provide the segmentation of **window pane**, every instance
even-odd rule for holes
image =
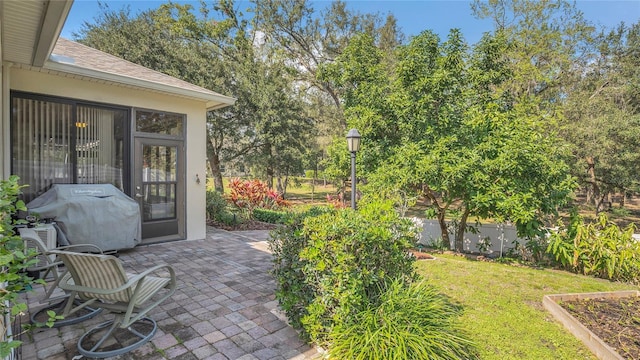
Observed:
[[[143,148],[143,182],[163,182],[168,181],[172,182],[176,181],[177,149],[175,146],[153,146],[145,145]]]
[[[30,185],[23,189],[24,199],[29,201],[46,191],[54,183],[73,183],[73,168],[71,152],[71,126],[73,122],[72,105],[32,99],[24,99],[15,97],[13,102],[11,130],[12,142],[12,172],[20,177],[21,183]]]
[[[149,145],[143,145],[143,166],[142,173],[143,195],[143,221],[176,218],[176,213],[177,160],[177,148],[173,146]]]
[[[183,123],[184,117],[183,115],[159,112],[146,111],[142,110],[136,110],[136,131],[149,133],[170,135],[177,136],[183,136]]]
[[[75,123],[76,133],[77,177],[77,182],[90,184],[101,183],[110,183],[123,191],[123,177],[124,125],[127,112],[123,110],[118,110],[99,108],[83,105],[79,105],[77,111],[77,119]]]
[[[176,183],[168,183],[164,184],[143,184],[144,194],[144,209],[143,220],[145,221],[167,219],[174,219],[176,216]]]
[[[123,177],[125,139],[128,110],[114,109],[85,105],[76,105],[72,102],[56,102],[56,99],[43,99],[27,98],[17,95],[12,98],[11,136],[12,140],[12,173],[19,175],[22,183],[30,186],[23,189],[23,199],[28,202],[49,189],[52,183],[110,183],[124,191]]]

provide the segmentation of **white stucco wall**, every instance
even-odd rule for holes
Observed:
[[[192,240],[205,238],[206,228],[206,216],[205,212],[206,194],[206,106],[204,102],[181,98],[148,91],[142,91],[124,87],[105,84],[100,82],[76,79],[13,67],[10,71],[10,82],[11,90],[63,97],[128,107],[136,107],[183,114],[187,114],[185,139],[186,155],[186,200],[187,204],[185,217],[186,225],[186,238]],[[9,119],[8,111],[3,111],[3,123],[8,130]],[[200,184],[195,183],[196,173],[200,178]]]
[[[5,129],[6,125],[4,122],[0,122],[0,164],[3,164],[0,167],[0,180],[4,180],[8,174],[7,175],[8,170],[5,165],[7,164],[9,158],[5,158],[5,150],[8,146],[7,136],[5,136],[6,131]],[[5,98],[8,98],[8,94],[5,94],[5,78],[3,74],[5,70],[5,66],[4,63],[0,63],[0,119],[6,118],[7,110],[5,106]],[[2,56],[2,43],[0,39],[0,60],[1,62]],[[1,30],[0,32],[0,38],[1,40]]]

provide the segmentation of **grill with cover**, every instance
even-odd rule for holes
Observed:
[[[42,218],[50,218],[54,219],[62,233],[58,232],[58,242],[62,245],[90,244],[95,245],[105,251],[126,249],[135,247],[141,240],[141,217],[138,203],[111,184],[54,184],[49,190],[26,205],[30,213],[36,213]]]

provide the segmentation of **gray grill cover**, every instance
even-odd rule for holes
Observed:
[[[63,233],[58,235],[59,243],[65,245],[64,237],[69,244],[93,244],[105,251],[132,248],[141,242],[141,218],[138,203],[129,197],[111,184],[54,184],[48,191],[26,205],[30,212],[35,212],[42,218],[53,218]]]

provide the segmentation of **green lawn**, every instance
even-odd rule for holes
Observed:
[[[418,272],[424,276],[442,292],[464,307],[464,314],[460,319],[464,328],[479,347],[481,359],[595,359],[587,348],[562,327],[542,306],[543,295],[551,294],[639,289],[635,286],[582,276],[560,271],[513,266],[495,263],[475,261],[449,255],[437,255],[438,259],[434,261],[418,261],[417,266]]]
[[[328,181],[325,186],[324,183],[321,179],[317,179],[313,183],[311,179],[302,178],[298,178],[295,180],[291,180],[289,185],[287,188],[287,199],[292,199],[310,201],[313,203],[326,203],[326,195],[336,196],[337,192],[337,188]]]

